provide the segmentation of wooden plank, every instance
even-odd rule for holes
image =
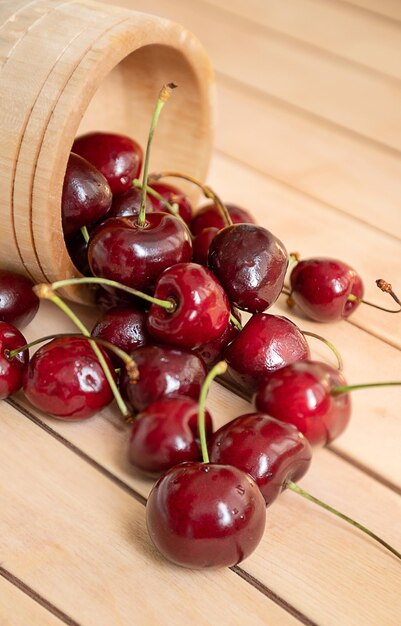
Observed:
[[[57,618],[18,588],[0,576],[0,622],[1,626],[26,626],[29,622],[29,626],[62,626],[63,622]]]
[[[145,533],[142,506],[103,478],[68,450],[54,442],[42,431],[7,407],[1,422],[2,436],[2,471],[14,476],[13,487],[2,487],[9,504],[0,525],[12,530],[13,541],[21,548],[7,555],[8,562],[21,577],[30,581],[32,577],[51,600],[71,610],[72,601],[87,624],[92,623],[88,615],[95,603],[102,616],[122,620],[132,617],[132,613],[124,613],[127,593],[143,599],[138,621],[171,602],[171,587],[184,585],[177,613],[171,612],[176,623],[185,623],[190,615],[181,611],[191,603],[192,617],[198,623],[245,623],[252,623],[241,612],[251,609],[245,602],[246,594],[252,595],[254,589],[238,588],[230,578],[232,572],[225,571],[189,574],[166,563],[153,552]],[[392,556],[365,536],[293,494],[283,496],[270,510],[266,532],[257,551],[240,567],[313,621],[333,626],[343,619],[345,607],[348,626],[376,626],[384,616],[386,626],[396,626],[400,615],[399,564]],[[401,530],[393,522],[401,513],[401,498],[392,492],[326,451],[320,451],[315,457],[310,475],[301,484],[311,492],[358,519],[396,547],[401,545]],[[207,595],[212,618],[201,602],[204,622],[200,616],[192,595],[192,583],[198,590],[197,597]],[[133,474],[130,482],[146,496],[151,486],[150,480],[137,481]],[[251,614],[259,624],[262,600],[258,598]],[[63,593],[51,584],[59,575],[64,579]],[[202,588],[205,579],[215,587],[214,593]],[[80,587],[80,599],[72,600],[78,583]],[[89,431],[94,421],[80,425]],[[96,570],[96,590],[90,585]],[[49,507],[52,498],[56,498],[57,507]],[[21,506],[27,521],[21,524]],[[269,619],[269,613],[263,607],[264,620]],[[113,579],[108,571],[113,562]],[[24,468],[19,459],[23,454]],[[370,584],[379,578],[378,585]]]
[[[139,10],[151,12],[184,24],[198,36],[208,51],[216,70],[249,86],[317,117],[321,124],[325,120],[395,150],[401,150],[401,125],[398,111],[401,100],[401,84],[382,75],[344,61],[274,32],[256,28],[254,24],[211,5],[198,1],[196,6],[176,0],[137,0],[135,7]],[[241,43],[235,46],[221,46],[222,40]]]
[[[103,626],[130,624],[145,625],[159,623],[161,613],[165,624],[183,625],[192,622],[199,624],[266,624],[266,620],[285,626],[294,626],[298,621],[230,570],[193,572],[169,565],[159,556],[151,545],[146,532],[144,510],[141,504],[5,403],[1,407],[1,469],[0,494],[3,502],[0,524],[2,543],[2,559],[9,569],[25,582],[85,626]]]
[[[257,220],[282,240],[289,251],[298,251],[304,259],[313,256],[323,256],[339,258],[353,266],[360,274],[365,285],[366,299],[391,308],[396,308],[389,297],[379,291],[374,281],[378,278],[384,278],[391,282],[395,290],[401,293],[401,246],[398,240],[392,238],[327,206],[268,176],[264,176],[252,168],[246,167],[219,153],[214,158],[209,180],[212,185],[225,201],[237,203],[247,208],[255,215]],[[361,305],[351,318],[358,325],[395,346],[401,347],[401,315],[386,314],[367,306]],[[315,324],[316,331],[323,334],[331,332],[332,325]],[[246,136],[236,136],[244,151]],[[348,331],[351,338],[354,332]],[[395,220],[400,221],[396,215]]]
[[[246,4],[241,0],[206,0],[207,4],[217,7],[234,14],[247,22],[252,21],[255,25],[255,29],[265,28],[265,36],[269,37],[270,29],[317,48],[314,53],[319,54],[331,53],[353,63],[357,63],[381,73],[397,79],[401,79],[401,69],[398,61],[401,47],[401,29],[399,23],[381,19],[369,12],[360,10],[344,2],[321,0],[288,0],[284,3],[279,0],[250,0]],[[383,4],[375,1],[377,7]]]

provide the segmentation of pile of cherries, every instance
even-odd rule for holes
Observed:
[[[29,279],[5,270],[0,271],[0,400],[21,389],[33,406],[50,415],[67,420],[87,419],[116,399],[123,416],[132,423],[128,459],[137,470],[159,477],[147,502],[147,524],[152,541],[167,558],[180,565],[194,568],[233,566],[251,554],[263,535],[267,508],[286,487],[305,495],[295,482],[303,476],[311,463],[312,446],[325,446],[342,433],[350,418],[349,389],[340,370],[325,363],[311,360],[305,334],[288,318],[266,313],[282,292],[289,294],[289,304],[296,305],[313,320],[332,321],[347,318],[363,299],[363,284],[357,272],[343,262],[322,257],[295,262],[290,274],[290,291],[283,285],[290,261],[294,261],[276,235],[256,223],[248,211],[234,205],[225,205],[212,190],[185,174],[164,172],[148,177],[149,150],[157,118],[174,85],[162,89],[152,123],[146,155],[135,141],[122,135],[94,132],[75,139],[67,166],[62,199],[62,224],[69,254],[84,277],[34,287]],[[39,298],[49,299],[65,311],[77,325],[79,334],[52,337],[31,358],[21,331],[38,310]],[[213,433],[212,417],[205,409],[206,393],[214,376],[223,374],[235,390],[254,398],[256,412],[240,416]],[[85,281],[95,291],[101,317],[90,333],[56,292],[59,288]],[[209,202],[195,213],[184,191],[163,181],[170,176],[180,177],[200,186]],[[252,314],[243,328],[240,310]],[[400,304],[389,284],[380,285]],[[138,180],[144,160],[143,180]],[[399,553],[382,541],[398,557]]]

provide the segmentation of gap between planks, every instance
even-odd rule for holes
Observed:
[[[96,470],[118,487],[120,488],[142,505],[146,506],[147,499],[133,488],[95,460],[89,455],[67,439],[55,431],[27,409],[14,400],[6,399],[7,403],[25,417]],[[238,576],[299,621],[306,626],[318,626],[318,624],[305,615],[279,595],[269,588],[263,583],[237,565],[229,568]],[[61,619],[69,626],[80,626],[80,625],[54,606],[12,574],[0,566],[0,575],[4,576],[19,588]]]

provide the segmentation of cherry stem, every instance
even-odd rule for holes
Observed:
[[[188,181],[194,184],[199,187],[202,191],[206,198],[211,199],[216,205],[227,227],[233,225],[232,220],[227,208],[224,204],[220,198],[209,186],[205,185],[198,180],[194,177],[188,174],[184,174],[179,172],[171,172],[167,171],[151,175],[152,180],[156,181],[162,178],[170,177],[174,177],[183,179]]]
[[[300,258],[300,254],[297,252],[291,252],[289,256],[289,268],[293,265],[299,262]],[[283,289],[282,291],[284,291]]]
[[[123,361],[127,371],[130,380],[133,384],[137,382],[139,378],[139,370],[135,362],[125,351],[106,340],[91,336],[91,339],[80,333],[59,333],[42,337],[11,351],[6,349],[4,353],[7,359],[11,360],[21,352],[29,349],[35,345],[59,338],[69,338],[69,337],[86,339],[87,340],[103,346],[112,352]]]
[[[40,299],[46,299],[51,301],[62,310],[77,327],[83,335],[89,338],[91,347],[97,357],[105,375],[115,399],[122,414],[126,419],[130,419],[130,413],[120,393],[113,376],[101,351],[96,342],[92,340],[91,336],[88,330],[85,326],[72,310],[59,296],[55,294],[51,285],[44,284],[34,285],[33,290]]]
[[[239,320],[231,313],[230,314],[230,322],[240,331],[242,331],[243,327]]]
[[[310,501],[316,504],[352,525],[360,530],[382,545],[394,555],[401,560],[401,553],[399,552],[373,532],[348,516],[340,512],[307,492],[291,481],[287,481],[286,487]]]
[[[340,386],[336,386],[331,389],[330,393],[335,396],[340,395],[347,392],[359,389],[364,389],[374,387],[401,386],[401,381],[391,381],[389,382],[385,382],[373,383],[350,385]]]
[[[174,312],[176,309],[176,304],[172,301],[159,299],[137,290],[110,279],[95,277],[81,277],[83,278],[68,279],[57,281],[49,285],[43,285],[49,287],[55,291],[62,288],[72,285],[83,284],[93,284],[106,285],[126,292],[134,296],[138,297],[163,308],[170,312]],[[41,288],[41,285],[36,286]]]
[[[350,301],[356,301],[367,305],[385,312],[392,313],[401,313],[401,301],[394,292],[390,283],[389,283],[383,279],[376,280],[376,285],[384,292],[389,294],[397,304],[400,307],[397,309],[389,309],[370,302],[351,294],[346,298]]]
[[[85,241],[85,243],[89,243],[88,242],[90,238],[87,227],[85,226],[84,226],[80,228],[81,232],[81,233]]]
[[[147,189],[148,171],[151,146],[154,134],[160,114],[165,104],[169,98],[173,89],[174,89],[178,86],[173,83],[168,84],[163,86],[158,96],[150,127],[144,162],[143,176],[142,180],[141,199],[140,211],[137,220],[137,225],[140,227],[144,227],[146,220],[146,199]]]
[[[339,371],[343,371],[343,360],[341,354],[333,344],[323,337],[319,335],[309,331],[305,331],[301,330],[301,332],[304,336],[308,336],[313,337],[321,341],[330,348],[330,349],[334,354],[336,357]]]
[[[211,383],[216,377],[225,373],[228,367],[226,361],[220,361],[210,370],[206,377],[202,386],[199,398],[198,421],[198,427],[203,463],[209,463],[209,458],[206,439],[205,416],[205,410],[206,400]]]

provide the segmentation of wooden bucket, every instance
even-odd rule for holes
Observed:
[[[210,158],[214,91],[212,70],[205,52],[195,37],[181,26],[161,18],[85,0],[3,0],[0,4],[0,266],[29,275],[36,282],[51,281],[80,275],[69,258],[64,242],[61,220],[61,199],[63,180],[70,149],[76,135],[89,130],[107,130],[130,135],[144,147],[157,94],[164,83],[175,82],[178,86],[162,114],[156,133],[151,159],[151,169],[181,170],[204,180]],[[90,302],[88,289],[69,288],[65,295],[78,302]]]

